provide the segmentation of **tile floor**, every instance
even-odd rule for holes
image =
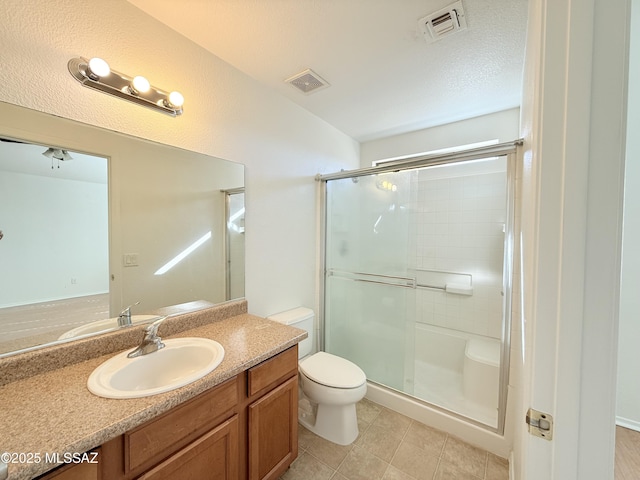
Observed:
[[[285,480],[499,480],[508,480],[508,461],[468,444],[443,432],[429,427],[365,399],[357,404],[357,410],[360,435],[352,445],[340,446],[324,440],[300,426],[299,433],[299,456],[280,479]]]

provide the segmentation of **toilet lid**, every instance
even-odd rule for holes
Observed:
[[[355,388],[360,386],[366,382],[366,375],[357,365],[343,358],[324,352],[319,352],[300,362],[299,367],[300,371],[308,378],[320,384],[336,388]]]

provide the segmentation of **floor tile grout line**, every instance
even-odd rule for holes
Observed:
[[[488,471],[489,453],[487,450],[485,458],[485,462],[484,473],[482,479],[485,480],[486,480]]]
[[[381,405],[380,406],[379,410],[378,408],[378,412],[376,415],[367,426],[366,430],[364,431],[362,435],[364,439],[364,434],[368,431],[378,418],[382,412],[385,407]],[[384,478],[391,465],[391,461],[387,461],[382,458],[378,457],[375,453],[369,452],[372,455],[387,464],[387,467],[385,468],[381,478]],[[374,402],[370,402],[376,405],[378,405]],[[393,455],[392,454],[391,459],[393,459]],[[397,452],[397,447],[396,450]],[[394,454],[395,456],[395,451]]]
[[[334,472],[330,478],[333,478],[337,472],[337,468],[335,469],[319,458],[308,451],[304,452],[306,453],[315,460],[317,461],[328,468]]]
[[[488,461],[489,452],[487,450],[479,449],[484,452],[485,456],[483,472],[482,478],[470,472],[466,472],[479,480],[486,480],[487,475]],[[444,456],[444,451],[449,440],[452,436],[450,434],[446,434],[445,441],[443,445],[440,460]],[[458,438],[459,441],[466,443],[464,440]],[[456,436],[452,438],[457,438]],[[479,448],[480,447],[474,447]],[[439,463],[438,466],[439,468]]]
[[[432,480],[436,480],[442,459],[443,458],[439,457],[438,460],[435,471],[434,472],[432,478]]]
[[[347,459],[349,455],[353,450],[354,447],[355,449],[355,443],[356,442],[352,443],[347,453],[340,463],[338,465],[335,470],[336,474],[340,468],[344,463]]]
[[[442,433],[445,433],[445,439],[441,448],[440,453],[438,458],[440,459],[443,458],[445,449],[450,436],[448,433],[444,432]]]
[[[392,463],[400,447],[400,446],[406,437],[408,433],[410,428],[414,421],[412,418],[411,421],[408,426],[396,448],[388,463],[387,469],[387,471],[391,465],[392,467]],[[410,477],[411,475],[406,474]]]
[[[399,438],[399,441],[392,454],[389,461],[387,461],[376,454],[363,447],[362,442],[365,436],[372,426],[379,418],[385,409],[395,413],[399,413],[384,406],[369,401],[371,406],[376,407],[368,412],[373,414],[370,422],[361,421],[361,427],[363,427],[357,438],[361,443],[357,445],[355,440],[350,446],[346,454],[335,469],[311,453],[308,448],[300,448],[301,454],[307,453],[312,458],[316,461],[325,466],[328,470],[330,480],[337,480],[340,478],[344,480],[352,480],[338,471],[345,463],[356,447],[361,449],[381,461],[385,466],[384,470],[381,474],[381,479],[390,472],[390,467],[393,467],[392,463],[397,456],[400,446],[405,442],[412,427],[418,425],[426,425],[414,419],[409,418],[410,421],[407,427]],[[435,429],[444,434],[444,440],[437,456],[436,468],[433,475],[432,480],[436,480],[439,471],[445,462],[444,453],[453,436],[446,432]],[[478,480],[487,480],[489,474],[488,470],[489,466],[489,451],[481,449],[484,454],[484,467],[481,474],[477,477],[475,473],[468,472],[472,477]],[[414,477],[403,471],[404,470],[398,470],[409,478],[414,479]],[[383,430],[389,430],[388,427]],[[458,439],[464,443],[464,440]]]
[[[312,457],[335,472],[337,472],[340,467],[345,461],[347,458],[349,454],[353,449],[356,446],[354,441],[354,443],[350,444],[347,453],[343,459],[341,461],[336,468],[332,467],[309,451],[305,452],[307,453]]]

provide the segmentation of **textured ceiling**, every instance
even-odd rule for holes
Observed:
[[[462,0],[468,29],[430,44],[425,41],[418,26],[418,19],[450,4],[451,0],[128,0],[133,4],[256,80],[282,94],[357,140],[364,141],[433,126],[520,106],[528,0]],[[283,81],[307,68],[311,68],[330,83],[331,87],[306,95]]]

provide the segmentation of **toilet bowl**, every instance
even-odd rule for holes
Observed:
[[[305,397],[315,406],[315,415],[300,415],[299,420],[304,426],[321,437],[341,445],[347,445],[353,442],[358,436],[356,405],[366,394],[366,377],[363,371],[353,363],[343,358],[324,352],[319,352],[302,360],[299,364],[299,371],[300,387]]]
[[[356,365],[348,360],[326,352],[318,352],[309,356],[313,345],[314,313],[309,308],[300,307],[267,318],[274,321],[306,330],[310,336],[299,344],[299,386],[301,393],[300,397],[299,422],[310,431],[330,441],[340,445],[350,445],[358,436],[356,405],[365,395],[367,389],[365,373]]]

